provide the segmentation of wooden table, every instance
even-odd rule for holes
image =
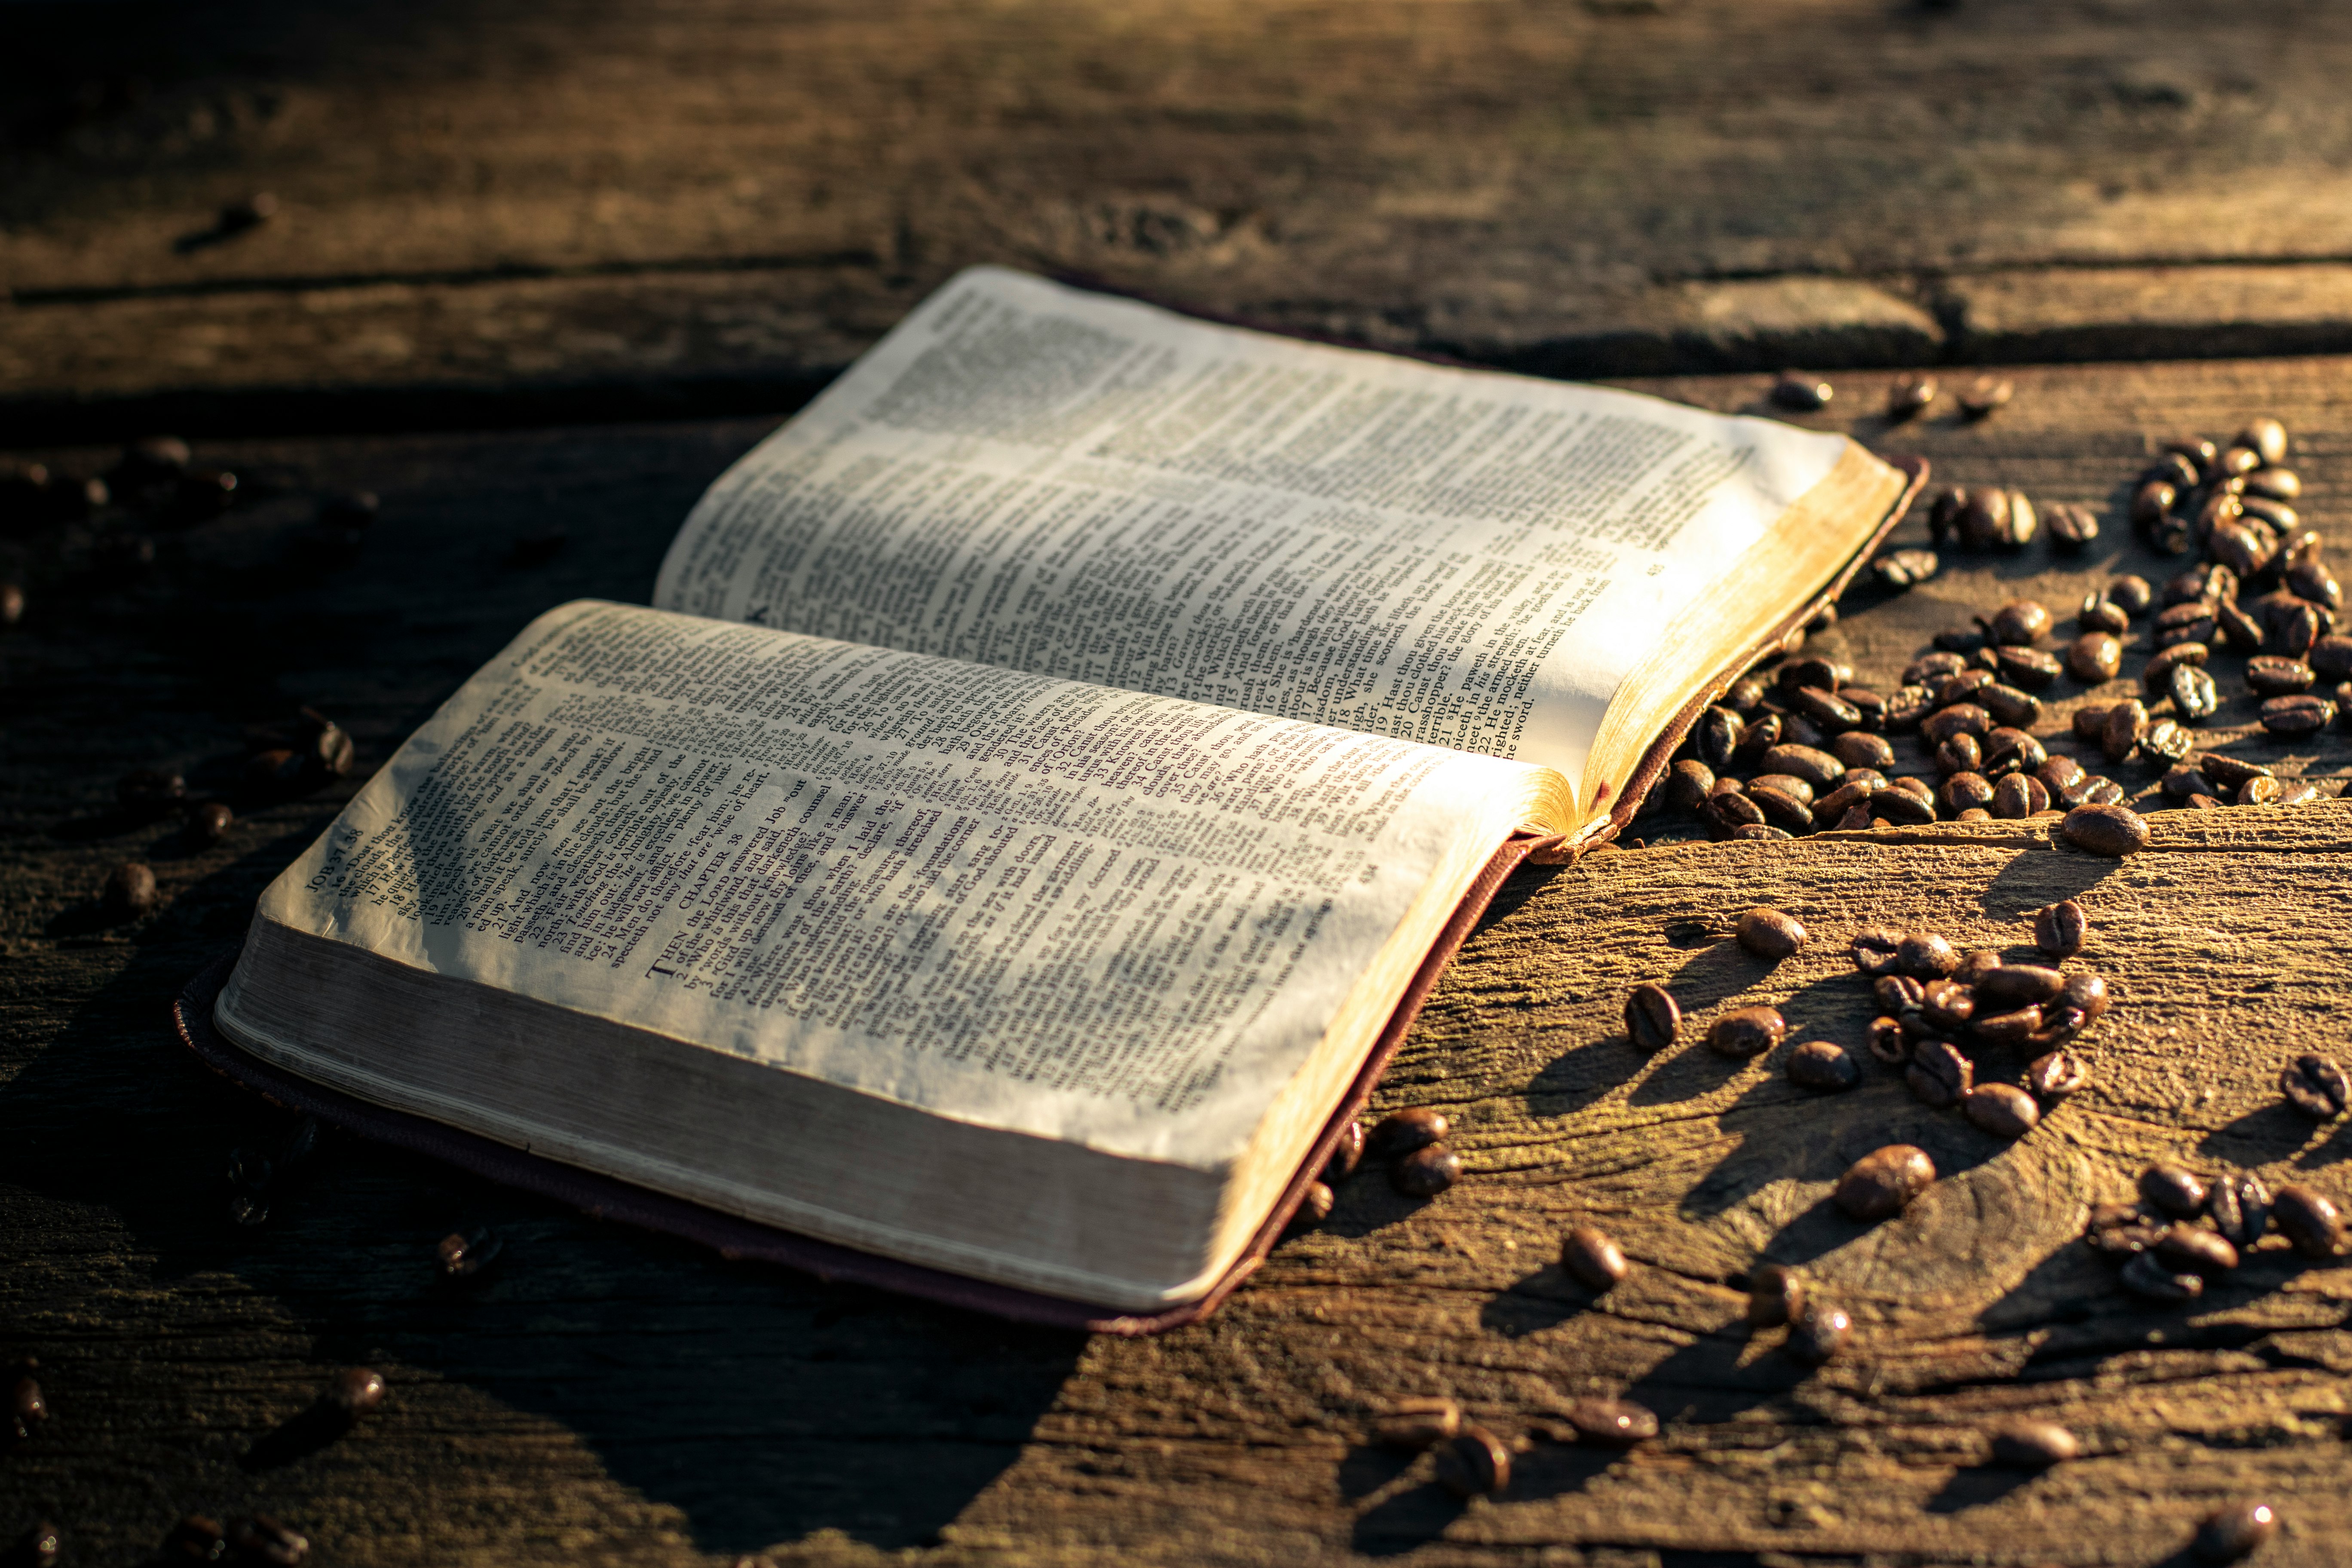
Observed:
[[[152,570],[126,575],[83,527],[0,541],[30,608],[0,646],[0,1350],[37,1353],[54,1418],[0,1462],[0,1536],[53,1517],[76,1564],[140,1562],[183,1513],[271,1512],[312,1537],[320,1562],[952,1563],[1909,1564],[2169,1563],[2217,1502],[2270,1500],[2288,1522],[2257,1563],[2345,1562],[2352,1272],[2264,1252],[2189,1311],[2138,1304],[2073,1238],[2157,1156],[2351,1192],[2348,1134],[2281,1109],[2275,1071],[2300,1050],[2347,1055],[2352,803],[2158,815],[2152,848],[2119,865],[2055,848],[2035,823],[1775,845],[1674,843],[1517,879],[1433,1001],[1381,1099],[1448,1110],[1471,1176],[1426,1205],[1365,1176],[1208,1324],[1147,1342],[1043,1332],[718,1259],[340,1139],[258,1229],[226,1220],[225,1155],[287,1126],[170,1044],[164,1007],[349,790],[251,811],[211,850],[110,815],[120,773],[169,763],[205,787],[240,767],[248,731],[313,703],[349,727],[370,766],[537,609],[582,594],[641,599],[676,522],[719,468],[957,264],[1063,265],[1275,321],[1551,371],[1696,373],[1636,384],[1715,407],[1763,410],[1764,367],[2080,358],[2016,369],[2016,402],[1983,425],[1878,420],[1886,370],[1844,373],[1822,425],[1932,458],[1939,477],[2098,506],[2108,530],[2085,555],[1966,558],[1904,597],[1857,596],[1822,645],[1884,682],[1939,627],[2022,592],[2061,615],[2114,570],[2158,572],[2116,518],[2154,439],[2276,412],[2294,428],[2310,521],[2340,531],[2352,509],[2352,361],[2137,357],[2352,349],[2349,21],[2316,3],[2223,16],[2165,0],[2108,8],[1501,5],[805,5],[787,22],[721,6],[572,5],[252,7],[238,19],[23,6],[11,130],[0,401],[16,456],[88,472],[152,422],[177,423],[246,481],[227,517],[158,537]],[[1857,924],[1927,922],[1963,946],[2017,944],[2022,910],[2079,896],[2118,1003],[2090,1037],[2096,1085],[2015,1145],[1921,1106],[1890,1076],[1828,1101],[1692,1048],[1644,1060],[1616,1036],[1624,990],[1663,980],[1693,1012],[1773,1000],[1802,1033],[1855,1040],[1871,1008],[1842,951]],[[1526,1447],[1508,1495],[1461,1507],[1366,1432],[1390,1399],[1441,1391]],[[1795,1264],[1860,1321],[1853,1354],[1811,1375],[1740,1326],[1732,1277],[1765,1256]],[[1864,1232],[1822,1203],[1844,1161],[1894,1138],[1928,1147],[1948,1178],[1906,1218]],[[1560,1411],[1587,1392],[1627,1393],[1666,1418],[1656,1444],[1612,1457],[1556,1441]],[[2039,1477],[1984,1467],[1986,1424],[2021,1412],[2066,1422],[2087,1455]],[[379,491],[384,511],[356,560],[336,565],[301,548],[318,498],[340,487]],[[1774,970],[1701,936],[1758,901],[1800,914],[1817,941]],[[331,1442],[299,1419],[331,1369],[358,1363],[389,1379],[385,1409]],[[1559,1234],[1580,1220],[1611,1229],[1637,1271],[1599,1300],[1557,1268]],[[2352,774],[2352,744],[2252,740],[2234,700],[2213,742],[2315,777]],[[509,1250],[476,1290],[436,1286],[434,1241],[487,1223]],[[148,920],[109,926],[93,907],[108,868],[143,856],[168,899]],[[194,244],[220,204],[267,187],[281,211],[251,232]]]

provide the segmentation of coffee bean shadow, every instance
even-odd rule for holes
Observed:
[[[1352,1551],[1366,1557],[1381,1558],[1408,1554],[1439,1538],[1471,1506],[1433,1480],[1402,1487],[1356,1517],[1349,1535]]]
[[[1951,1515],[2001,1501],[2037,1478],[2033,1472],[2015,1468],[1984,1467],[1958,1468],[1923,1506],[1928,1514]]]
[[[1478,1318],[1483,1330],[1510,1339],[1519,1339],[1554,1327],[1594,1308],[1603,1297],[1579,1283],[1559,1264],[1551,1262],[1518,1279],[1482,1304]]]
[[[2125,862],[2064,848],[2046,853],[2031,848],[2011,858],[1990,880],[1979,899],[1979,907],[1990,918],[2004,921],[2014,921],[2028,911],[2089,893],[2123,869]],[[2021,921],[2011,944],[2030,948],[2032,938],[2030,927]],[[2053,819],[2029,826],[2032,831],[2043,832]]]
[[[1647,1061],[1622,1031],[1562,1053],[1537,1070],[1521,1094],[1529,1115],[1549,1118],[1563,1118],[1593,1103],[1641,1071]]]
[[[126,929],[129,959],[44,1041],[20,1028],[1,1050],[0,1184],[51,1213],[104,1214],[120,1258],[146,1280],[128,1318],[117,1309],[121,1271],[78,1272],[66,1258],[49,1265],[47,1312],[104,1314],[121,1332],[74,1369],[84,1383],[148,1377],[152,1351],[181,1335],[217,1333],[218,1277],[235,1280],[270,1317],[309,1335],[310,1366],[282,1369],[318,1388],[338,1366],[371,1364],[386,1374],[390,1395],[360,1435],[377,1464],[429,1473],[444,1467],[450,1424],[481,1423],[486,1403],[546,1424],[593,1457],[614,1486],[677,1510],[698,1550],[733,1555],[833,1529],[887,1552],[927,1544],[1013,1464],[1085,1352],[1087,1335],[1004,1321],[719,1257],[681,1241],[609,1225],[408,1153],[330,1131],[299,1186],[273,1194],[268,1223],[248,1230],[228,1221],[224,1162],[232,1146],[281,1147],[299,1119],[215,1075],[174,1039],[168,1003],[248,917],[256,896],[317,832],[309,822],[184,889],[163,912]],[[332,1489],[344,1440],[306,1405],[264,1415],[249,1436],[215,1423],[236,1446],[203,1475],[205,1511],[299,1513]],[[157,1508],[142,1475],[184,1469],[188,1434],[167,1424],[127,1431],[110,1475],[84,1489],[91,1510],[138,1520]],[[431,1259],[440,1236],[488,1225],[505,1243],[496,1266],[463,1289],[438,1282]]]
[[[2312,1147],[2316,1129],[2314,1121],[2283,1100],[2267,1103],[2205,1133],[2196,1147],[2200,1154],[2238,1166],[2272,1164],[2302,1152],[2302,1163],[2324,1163],[2348,1152],[2339,1147],[2332,1156],[2326,1153],[2330,1146],[2342,1142],[2343,1131]]]
[[[1706,1030],[1727,1003],[1768,979],[1775,966],[1727,941],[1717,942],[1693,955],[1664,984],[1683,1012],[1682,1043],[1634,1088],[1628,1104],[1641,1106],[1672,1103],[1711,1092],[1738,1074],[1747,1065],[1744,1060],[1721,1057],[1704,1046]]]
[[[2325,1140],[2304,1151],[2296,1157],[2295,1163],[2300,1168],[2308,1170],[2335,1164],[2352,1157],[2352,1121],[2338,1121]],[[2298,1120],[2305,1120],[2282,1104],[2273,1109],[2294,1114]]]

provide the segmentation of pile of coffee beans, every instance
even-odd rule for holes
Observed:
[[[2119,857],[2146,844],[2146,828],[2130,805],[2296,804],[2321,797],[2319,784],[2275,778],[2272,768],[2206,750],[2200,731],[2223,703],[2222,658],[2242,658],[2242,681],[2268,735],[2299,741],[2332,724],[2352,728],[2352,636],[2337,632],[2343,590],[2324,559],[2323,541],[2294,511],[2302,481],[2285,463],[2289,437],[2277,420],[2257,418],[2228,444],[2191,437],[2170,441],[2135,489],[2131,521],[2153,548],[2197,559],[2160,587],[2136,574],[2117,577],[2083,600],[2068,629],[2041,603],[2015,599],[1945,633],[1885,690],[1856,685],[1851,667],[1793,646],[1734,683],[1703,716],[1641,808],[1645,819],[1680,812],[1719,837],[1780,839],[1816,832],[2067,814],[2063,837],[2089,853]],[[1872,579],[1884,588],[1904,590],[1937,574],[1943,551],[2020,551],[2044,536],[2059,550],[2078,550],[2100,536],[2096,513],[2076,503],[2040,503],[2005,487],[1949,487],[1933,498],[1927,518],[1936,548],[1894,550],[1874,561]],[[2042,723],[2045,706],[2072,689],[2097,689],[2119,679],[2135,624],[2145,625],[2149,658],[2131,694],[2077,707],[2063,730]],[[1896,737],[1913,737],[1927,768],[1901,772]]]
[[[2251,1172],[2210,1176],[2174,1163],[2158,1163],[2141,1172],[2137,1202],[2103,1204],[2093,1209],[2084,1236],[2087,1246],[2118,1268],[2120,1283],[2136,1294],[2163,1304],[2181,1304],[2198,1300],[2210,1281],[2229,1274],[2269,1235],[2309,1260],[2333,1260],[2345,1249],[2346,1222],[2332,1199],[2300,1183],[2281,1187],[2273,1194]]]

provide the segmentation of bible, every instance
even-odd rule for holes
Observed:
[[[216,1065],[287,1101],[601,1210],[836,1272],[1030,1316],[1136,1331],[1202,1311],[1263,1256],[1502,874],[1531,851],[1558,859],[1622,826],[1703,703],[1832,594],[1915,494],[1919,476],[1835,437],[1648,398],[1286,339],[985,267],[960,274],[709,489],[674,539],[646,605],[581,601],[548,609],[446,701],[262,897],[234,968],[183,1005],[182,1029]]]

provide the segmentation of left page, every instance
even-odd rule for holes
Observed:
[[[1565,787],[1542,770],[1293,721],[620,605],[581,601],[546,614],[464,686],[265,894],[257,917],[436,973],[470,979],[960,1120],[1213,1171],[1234,1158],[1441,868],[1489,852],[1528,804]]]
[[[1854,545],[1901,488],[1901,477],[1841,437],[1702,411],[1626,392],[1436,365],[1212,324],[998,268],[974,268],[950,280],[813,404],[715,482],[684,525],[662,566],[653,602],[667,608],[1240,708],[1549,765],[1580,784],[1610,702],[1684,613],[1757,552],[1777,550],[1772,525],[1807,496],[1864,492]]]

